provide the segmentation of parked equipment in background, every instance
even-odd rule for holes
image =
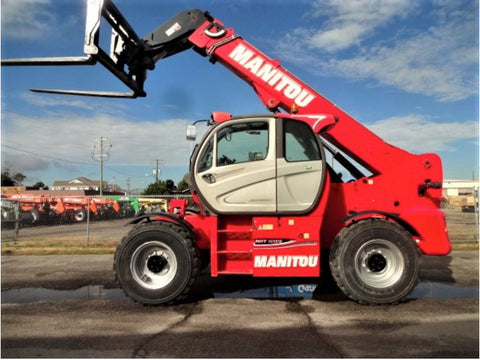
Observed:
[[[103,220],[120,218],[133,216],[133,212],[125,212],[116,200],[107,198],[89,197],[70,196],[36,195],[27,193],[23,194],[6,194],[2,196],[9,200],[13,200],[19,203],[21,211],[29,214],[29,225],[46,224],[52,224],[78,222],[82,222],[86,221],[88,216],[93,220]]]

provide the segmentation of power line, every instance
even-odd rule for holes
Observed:
[[[95,164],[79,161],[71,160],[60,158],[34,152],[18,148],[13,146],[2,144],[1,145],[1,146],[7,148],[21,152],[29,154],[47,158],[59,161],[60,161],[79,164],[84,165],[95,166]]]
[[[82,165],[92,166],[97,167],[97,165],[92,163],[72,160],[43,154],[36,152],[26,150],[16,147],[4,144],[1,144],[1,147],[7,148],[13,150],[24,153],[54,160],[65,162]],[[104,168],[109,170],[129,177],[138,178],[144,178],[146,175],[135,175],[131,174],[115,169],[110,166],[104,166]],[[147,167],[150,165],[112,165],[115,166],[123,167],[130,166],[138,166]]]
[[[129,174],[125,172],[115,169],[109,166],[104,166],[104,169],[108,169],[109,170],[120,174],[123,175],[130,177],[134,177],[143,178],[146,176],[144,175],[135,175]],[[127,165],[117,165],[120,166],[129,166]]]

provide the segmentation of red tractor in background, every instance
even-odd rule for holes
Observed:
[[[131,89],[131,93],[118,93],[66,90],[33,90],[51,93],[132,98],[146,96],[143,86],[148,70],[153,70],[159,60],[191,48],[214,63],[221,63],[252,87],[270,114],[264,115],[238,116],[217,112],[208,121],[209,129],[192,154],[190,165],[190,190],[197,206],[188,207],[184,200],[172,201],[169,213],[142,215],[130,221],[135,225],[119,244],[114,259],[115,277],[126,294],[137,301],[146,304],[172,303],[186,298],[201,268],[210,260],[211,276],[242,274],[263,277],[320,277],[321,254],[329,254],[329,268],[340,289],[350,298],[362,304],[387,304],[399,302],[411,293],[418,281],[422,255],[447,255],[451,249],[443,212],[439,210],[443,177],[441,159],[435,154],[415,155],[387,143],[270,58],[205,11],[195,10],[181,12],[141,39],[110,0],[89,0],[88,5],[84,58],[40,58],[3,60],[2,65],[56,65],[101,63]],[[102,17],[112,26],[112,49],[109,55],[98,46],[98,31]],[[344,180],[327,160],[341,164],[351,175]],[[189,127],[188,137],[195,138],[194,127]],[[207,251],[210,259],[199,255]]]

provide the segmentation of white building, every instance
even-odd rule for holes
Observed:
[[[55,181],[52,187],[52,190],[92,190],[99,191],[100,185],[100,181],[93,181],[87,178],[83,177],[79,177],[74,179],[66,181]],[[108,188],[108,183],[104,181],[103,186],[104,189]]]
[[[468,196],[473,196],[475,189],[478,194],[479,184],[479,180],[443,180],[443,194],[448,197],[465,195]]]

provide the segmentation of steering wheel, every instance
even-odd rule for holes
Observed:
[[[236,161],[235,159],[231,159],[225,155],[222,155],[219,159],[219,165],[227,165],[235,163]]]

